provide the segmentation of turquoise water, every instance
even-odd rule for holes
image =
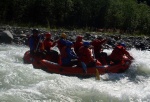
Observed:
[[[95,80],[94,76],[93,78],[82,79],[75,77],[70,77],[57,74],[53,74],[47,73],[42,70],[38,69],[34,69],[31,64],[24,64],[22,59],[24,54],[29,48],[25,46],[17,45],[0,45],[0,102],[150,102],[150,51],[139,51],[134,49],[128,50],[135,59],[129,69],[125,73],[121,74],[110,74],[100,75],[101,80]],[[110,50],[103,50],[109,53],[112,51]]]

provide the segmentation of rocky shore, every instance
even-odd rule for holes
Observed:
[[[113,48],[117,42],[122,42],[126,43],[128,49],[135,48],[139,50],[146,50],[150,51],[150,37],[146,36],[135,36],[123,34],[116,33],[110,34],[102,32],[88,32],[70,31],[56,30],[52,30],[50,31],[54,40],[55,40],[59,37],[62,32],[65,32],[67,35],[68,40],[75,41],[77,35],[81,35],[85,37],[82,39],[90,41],[94,39],[98,36],[100,36],[104,38],[108,39],[106,46],[103,47],[108,48]],[[33,28],[18,27],[6,26],[0,26],[0,43],[13,44],[27,45],[28,43],[28,37],[32,34],[31,32]],[[44,32],[48,32],[47,30],[43,28],[39,28],[41,34],[44,34]]]

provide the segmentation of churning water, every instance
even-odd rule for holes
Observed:
[[[133,49],[129,51],[135,59],[129,69],[125,73],[121,74],[109,74],[101,75],[101,80],[97,80],[93,77],[91,78],[83,79],[76,77],[70,77],[57,74],[53,74],[47,73],[42,70],[38,69],[34,69],[31,64],[24,64],[22,59],[24,54],[29,48],[25,46],[7,45],[0,45],[0,102],[150,102],[150,51],[140,51]],[[112,52],[109,50],[105,50],[109,53]]]

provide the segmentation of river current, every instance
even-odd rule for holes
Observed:
[[[150,51],[142,51],[134,49],[129,50],[130,53],[135,59],[128,70],[124,73],[120,74],[111,74],[100,75],[101,80],[95,80],[95,77],[83,79],[82,78],[65,76],[57,74],[51,74],[39,69],[34,69],[31,64],[24,64],[22,59],[25,52],[29,49],[27,46],[17,45],[8,45],[2,44],[0,47],[0,102],[150,102]],[[103,50],[110,54],[111,51],[112,50]]]

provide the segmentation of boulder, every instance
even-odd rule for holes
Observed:
[[[7,30],[0,32],[0,43],[5,43],[10,44],[12,42],[13,38],[13,36],[11,32]]]

